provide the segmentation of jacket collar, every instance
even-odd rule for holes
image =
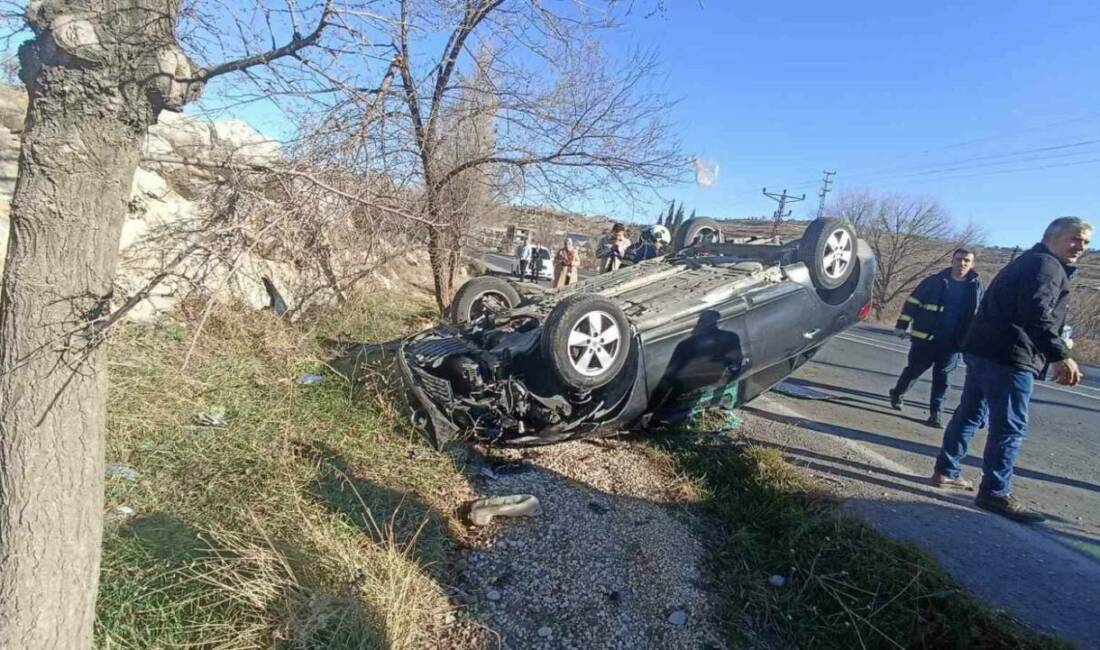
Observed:
[[[961,281],[974,282],[980,279],[980,277],[976,270],[970,269]],[[938,273],[945,280],[953,280],[953,276],[951,266]]]
[[[1072,277],[1077,267],[1064,262],[1050,251],[1050,249],[1040,242],[1035,245],[1030,251],[1042,254],[1049,255],[1059,262],[1061,265],[1067,277],[1067,278]]]

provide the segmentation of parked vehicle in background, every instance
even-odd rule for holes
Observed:
[[[541,266],[539,267],[538,280],[552,281],[554,276],[554,266],[553,257],[550,251],[547,247],[539,245],[533,248],[531,262],[528,263],[527,275],[520,280],[526,280],[530,278],[531,270],[534,266],[536,257],[541,260]],[[518,259],[513,259],[511,269],[512,275],[519,279],[520,269]]]

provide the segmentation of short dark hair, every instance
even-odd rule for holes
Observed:
[[[615,223],[612,228],[612,232],[618,232],[625,231],[625,227],[623,224],[619,223]]]
[[[974,255],[976,258],[976,254],[973,251],[963,247],[958,247],[960,248],[955,249],[952,255],[953,258],[956,255],[962,254],[963,256],[970,255]]]

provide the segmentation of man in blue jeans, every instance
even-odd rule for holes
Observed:
[[[1049,370],[1054,381],[1071,386],[1081,382],[1082,374],[1070,354],[1070,344],[1063,338],[1073,265],[1089,244],[1093,226],[1078,217],[1065,217],[1054,220],[1047,228],[1040,243],[1005,266],[989,286],[963,345],[967,373],[961,400],[946,429],[931,481],[934,486],[972,490],[974,485],[962,477],[960,464],[966,456],[968,445],[976,431],[988,422],[989,430],[983,458],[983,474],[975,505],[1021,523],[1039,523],[1045,517],[1025,507],[1010,494],[1013,469],[1023,441],[1027,434],[1029,402],[1035,380],[1044,378]]]

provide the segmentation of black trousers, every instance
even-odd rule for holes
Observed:
[[[957,367],[961,354],[952,348],[915,340],[911,345],[906,366],[903,370],[894,388],[894,393],[900,396],[905,394],[927,369],[932,368],[932,383],[929,404],[929,414],[937,415],[941,413],[950,373]]]
[[[520,259],[519,262],[519,277],[521,280],[525,277],[527,270],[528,260]]]

